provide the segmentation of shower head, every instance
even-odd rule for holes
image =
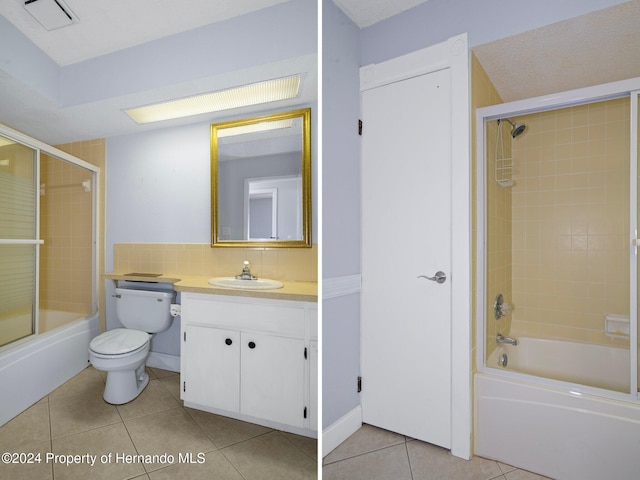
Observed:
[[[512,127],[511,134],[512,138],[515,138],[520,135],[525,131],[526,127],[526,125],[521,123],[522,124],[515,124],[509,119],[507,118],[503,120],[505,120],[510,123]]]

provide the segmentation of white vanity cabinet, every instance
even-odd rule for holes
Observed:
[[[186,406],[309,436],[315,436],[317,431],[317,303],[183,292],[181,298],[181,396]]]

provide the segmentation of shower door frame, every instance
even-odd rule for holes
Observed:
[[[638,273],[638,249],[640,242],[638,227],[638,121],[640,93],[640,77],[543,96],[484,107],[476,108],[476,209],[477,231],[476,259],[477,263],[476,276],[476,371],[513,379],[520,379],[524,377],[531,382],[564,389],[570,384],[570,390],[578,394],[591,394],[626,401],[640,403],[640,393],[638,393],[638,297],[637,293]],[[511,371],[493,368],[486,365],[486,264],[487,246],[486,217],[486,184],[487,178],[486,139],[486,123],[497,119],[540,112],[626,97],[630,101],[630,151],[629,158],[630,168],[629,251],[630,273],[629,279],[630,297],[630,341],[629,345],[630,377],[630,388],[625,393],[550,379]]]
[[[98,264],[99,212],[98,206],[99,190],[99,178],[100,168],[92,164],[0,123],[0,135],[15,141],[34,150],[36,154],[36,230],[36,238],[32,241],[17,240],[5,243],[29,245],[35,245],[35,258],[34,315],[33,319],[34,333],[0,347],[0,351],[12,348],[28,341],[39,334],[40,266],[40,246],[45,242],[40,237],[40,196],[38,192],[40,184],[40,158],[42,153],[85,169],[91,173],[92,209],[92,274],[93,284],[91,289],[92,299],[92,314],[98,312],[98,291],[99,279]]]

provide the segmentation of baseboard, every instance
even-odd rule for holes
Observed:
[[[150,367],[162,369],[175,372],[180,372],[180,356],[165,354],[151,351],[147,358],[146,365]]]
[[[362,412],[361,407],[359,404],[358,406],[339,419],[324,430],[322,434],[322,456],[324,457],[328,454],[359,429],[362,425]]]

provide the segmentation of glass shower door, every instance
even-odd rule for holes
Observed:
[[[39,235],[37,220],[38,198],[38,182],[37,151],[0,135],[0,347],[32,334],[36,332],[36,312],[37,288],[36,279],[38,255]]]

